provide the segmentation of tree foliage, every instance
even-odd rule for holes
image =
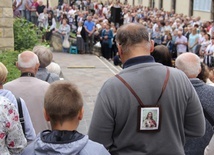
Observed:
[[[42,37],[38,35],[39,31],[39,30],[33,23],[29,22],[26,20],[22,18],[17,18],[15,19],[14,20],[14,46],[15,50],[20,51],[26,50],[27,49],[31,49],[39,42],[39,38],[41,38]]]

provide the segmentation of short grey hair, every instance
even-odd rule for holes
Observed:
[[[34,68],[38,63],[39,65],[39,60],[37,55],[32,52],[30,53],[34,54],[32,56],[34,57],[22,56],[22,53],[18,55],[18,66],[21,68]]]
[[[43,68],[47,67],[52,61],[53,57],[52,51],[48,48],[44,46],[35,46],[33,49],[33,51],[38,57],[40,63],[40,67]]]
[[[201,64],[200,59],[196,54],[190,53],[184,53],[180,55],[179,55],[175,61],[175,64],[176,68],[177,68],[183,71],[187,76],[187,77],[192,78],[196,78],[200,72],[201,70]]]
[[[131,24],[126,24],[120,27],[117,32],[116,38],[116,42],[120,45],[122,46],[123,53],[124,52],[130,52],[130,47],[131,47],[137,44],[144,42],[145,44],[143,46],[144,48],[148,48],[149,49],[151,45],[149,39],[149,34],[147,30],[143,25],[135,23],[129,23]]]

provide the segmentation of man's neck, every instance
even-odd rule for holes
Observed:
[[[21,69],[21,74],[28,73],[30,73],[34,75],[36,74],[35,70],[31,69]]]
[[[72,131],[76,130],[79,124],[79,121],[66,121],[61,124],[59,122],[55,125],[52,125],[52,130],[63,130]]]

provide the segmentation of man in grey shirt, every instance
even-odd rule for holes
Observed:
[[[89,138],[103,144],[109,151],[113,155],[141,155],[145,154],[156,155],[184,155],[185,136],[199,137],[204,135],[205,131],[205,121],[201,105],[198,97],[191,83],[183,72],[173,68],[167,67],[155,62],[150,53],[154,48],[154,42],[149,40],[149,36],[147,31],[142,25],[131,23],[122,26],[118,30],[116,40],[118,48],[118,52],[123,63],[123,70],[115,77],[110,78],[102,87],[98,95],[92,119],[89,130]],[[147,125],[142,124],[147,120]]]
[[[200,58],[195,54],[191,53],[186,53],[182,54],[176,59],[175,63],[176,67],[184,72],[190,80],[198,95],[201,102],[201,104],[204,110],[210,117],[211,118],[206,118],[206,131],[204,136],[199,138],[188,138],[185,145],[185,154],[188,155],[202,155],[206,146],[208,145],[211,138],[213,134],[213,130],[212,125],[210,121],[214,121],[214,112],[213,114],[214,108],[214,87],[208,85],[196,77],[198,76],[198,75],[201,71],[201,67]]]

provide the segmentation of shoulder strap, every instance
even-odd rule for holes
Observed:
[[[48,73],[48,75],[45,80],[47,83],[50,76],[50,73]]]
[[[204,108],[203,109],[204,115],[205,117],[214,128],[214,120],[212,118]]]
[[[169,79],[169,76],[170,72],[168,67],[167,66],[167,71],[166,75],[162,89],[161,93],[158,99],[156,104],[158,104],[158,103],[162,96],[163,92],[164,92]]]
[[[18,107],[19,117],[22,128],[24,135],[25,133],[25,129],[24,120],[22,106],[21,101],[19,97],[16,98]]]
[[[135,97],[140,105],[143,107],[144,105],[140,98],[132,88],[122,77],[117,74],[118,75],[114,75],[130,90],[130,91]],[[163,92],[164,92],[169,79],[170,72],[168,67],[166,67],[167,69],[166,77],[165,78],[161,93],[156,103],[156,105],[157,105],[163,94]]]
[[[129,84],[120,76],[117,74],[118,75],[114,75],[126,86],[135,97],[140,105],[143,107],[144,105],[140,98],[139,97]]]

